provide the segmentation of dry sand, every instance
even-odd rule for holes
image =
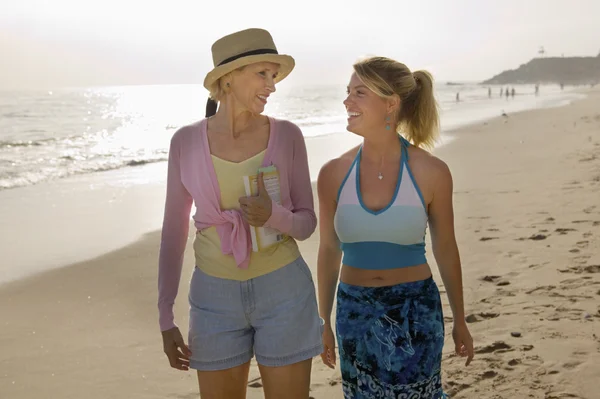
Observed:
[[[456,139],[435,152],[450,165],[455,181],[456,228],[463,264],[466,311],[476,346],[476,359],[467,369],[462,360],[452,355],[451,316],[445,295],[446,343],[443,360],[444,387],[455,398],[599,398],[600,369],[600,92],[594,91],[586,99],[561,108],[523,112],[454,131]],[[198,398],[195,373],[171,370],[162,352],[156,305],[156,281],[159,232],[149,233],[130,246],[85,262],[44,273],[0,287],[0,398],[88,398]],[[342,399],[339,371],[327,369],[318,358],[314,359],[312,398]],[[187,323],[187,284],[194,260],[190,242],[175,314],[184,334]],[[300,246],[314,273],[316,266],[317,232]],[[248,398],[263,398],[256,367],[252,367]],[[22,252],[42,250],[21,241]],[[444,291],[436,269],[434,276]],[[434,259],[428,251],[434,269]]]

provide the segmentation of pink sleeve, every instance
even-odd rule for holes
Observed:
[[[171,140],[169,153],[165,207],[159,256],[158,285],[158,295],[159,325],[162,332],[175,327],[173,307],[178,291],[181,275],[184,253],[189,232],[190,216],[193,199],[182,183],[180,171],[181,167],[180,158],[181,145],[178,132]]]
[[[314,209],[314,203],[312,187],[309,170],[306,146],[300,129],[296,126],[292,125],[295,131],[285,132],[283,133],[294,137],[292,160],[289,166],[290,170],[290,196],[292,203],[292,211],[279,204],[273,203],[272,214],[264,226],[276,229],[298,240],[304,240],[310,237],[316,228],[317,222],[316,215]]]

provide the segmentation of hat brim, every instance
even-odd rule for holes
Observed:
[[[260,62],[269,62],[281,65],[277,76],[275,80],[276,83],[281,81],[291,73],[295,66],[295,61],[291,56],[282,54],[260,54],[243,57],[223,65],[216,67],[207,74],[204,80],[204,87],[208,90],[221,77],[241,67]]]

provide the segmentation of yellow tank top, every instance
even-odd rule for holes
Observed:
[[[247,270],[238,268],[233,256],[223,254],[221,250],[221,243],[215,227],[211,227],[197,232],[193,246],[195,255],[196,265],[205,273],[213,277],[243,281],[263,275],[278,269],[292,262],[300,256],[299,250],[296,241],[288,236],[281,242],[259,252],[252,252]],[[212,160],[216,174],[221,194],[220,206],[222,210],[239,209],[239,198],[246,195],[243,180],[243,176],[255,174],[261,166],[266,150],[240,163],[230,162],[212,155]]]

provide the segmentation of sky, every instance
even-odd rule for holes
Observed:
[[[164,2],[133,0],[0,0],[0,89],[141,84],[176,84],[201,83],[212,66],[210,47],[219,37],[242,29],[258,27],[270,30],[280,53],[292,54],[296,61],[296,69],[282,85],[347,84],[353,61],[368,55],[381,55],[399,60],[413,70],[428,69],[438,81],[481,81],[507,69],[513,69],[537,56],[540,46],[544,46],[547,56],[596,56],[600,51],[600,1],[596,0],[360,0],[305,0],[291,1],[215,0],[171,0]]]

